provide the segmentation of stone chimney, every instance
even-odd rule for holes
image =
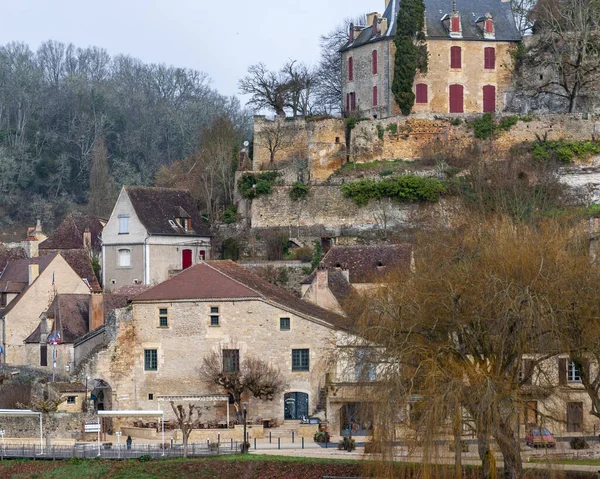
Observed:
[[[37,218],[35,230],[35,233],[42,233],[42,229],[41,220],[40,218]]]
[[[31,263],[30,265],[29,263],[28,278],[28,284],[31,285],[39,275],[39,264],[35,263]]]
[[[375,20],[379,17],[379,13],[375,12],[373,12],[366,15],[367,21],[367,27],[372,27],[374,23],[374,19]]]
[[[348,283],[350,284],[349,271],[347,264],[343,264],[341,268],[341,270],[342,274]]]
[[[92,247],[92,243],[91,232],[89,228],[85,228],[85,229],[83,233],[83,248],[88,250],[89,251]]]
[[[104,324],[104,314],[103,293],[100,292],[96,293],[91,293],[89,300],[89,331],[93,331]]]
[[[349,41],[352,42],[355,40],[355,27],[353,23],[351,23],[349,27]]]
[[[316,272],[316,285],[318,290],[328,288],[328,272],[327,267],[323,264],[325,263],[321,263],[317,269]]]
[[[373,28],[372,35],[377,36],[379,33],[379,29],[378,31],[379,25],[379,18],[377,14],[376,14],[373,19],[372,28]]]
[[[380,25],[379,26],[380,32],[383,36],[387,31],[388,29],[388,25],[387,18],[383,17],[382,16],[379,20]]]

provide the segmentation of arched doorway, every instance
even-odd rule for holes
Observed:
[[[299,420],[304,417],[308,417],[308,394],[300,392],[289,392],[284,395],[284,420]]]

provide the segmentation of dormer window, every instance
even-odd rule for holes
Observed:
[[[458,17],[453,17],[451,20],[451,32],[454,33],[460,33],[460,18]]]
[[[186,231],[190,231],[191,229],[191,219],[189,218],[183,218],[179,217],[181,218],[176,218],[176,221],[178,225]]]
[[[486,13],[486,15],[477,19],[476,23],[481,32],[483,33],[484,39],[495,39],[495,24],[492,16],[490,13]]]

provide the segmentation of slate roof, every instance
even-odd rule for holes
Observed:
[[[302,300],[289,292],[268,282],[250,271],[229,260],[202,262],[187,269],[168,280],[135,297],[132,302],[145,301],[169,301],[203,299],[253,299],[270,301],[292,311],[301,316],[305,316],[325,321],[338,328],[345,329],[349,328],[348,320],[344,317]]]
[[[124,186],[125,190],[141,223],[151,235],[178,235],[207,237],[211,235],[209,227],[201,217],[196,206],[187,190],[154,187]],[[181,227],[171,225],[179,217],[189,217],[191,221],[191,231],[186,231]]]
[[[4,269],[9,261],[13,261],[27,258],[27,256],[24,249],[20,247],[16,248],[7,248],[0,244],[0,275]]]
[[[457,10],[461,14],[462,40],[481,41],[491,42],[496,41],[521,41],[522,37],[516,26],[509,2],[500,0],[457,0]],[[447,40],[451,39],[442,21],[443,16],[452,12],[452,0],[425,0],[426,14],[427,40],[443,39]],[[400,0],[391,0],[383,15],[387,20],[388,28],[385,33],[378,36],[373,36],[372,27],[365,27],[355,38],[354,42],[346,44],[341,50],[342,51],[394,37],[396,33],[396,18],[399,10]],[[495,40],[484,40],[483,33],[475,23],[479,18],[484,17],[486,13],[490,13],[494,19],[495,33]]]
[[[349,271],[350,284],[378,282],[391,270],[395,268],[410,268],[412,256],[412,245],[407,244],[391,245],[332,247],[326,255],[322,258],[322,262],[329,271],[346,267]],[[303,280],[301,284],[311,284],[316,276],[315,270]]]
[[[101,249],[101,244],[99,236],[103,229],[105,221],[98,217],[92,216],[78,216],[68,215],[58,227],[55,232],[39,245],[40,250],[48,250],[83,249],[83,234],[86,228],[90,230],[91,236],[91,245],[93,250],[97,251]]]

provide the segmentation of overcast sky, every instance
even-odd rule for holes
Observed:
[[[367,12],[384,10],[384,0],[78,0],[0,0],[0,42],[21,41],[28,43],[34,51],[44,40],[53,39],[83,47],[92,45],[105,48],[111,55],[122,53],[150,62],[162,63],[204,71],[211,77],[213,86],[226,95],[237,95],[237,82],[245,73],[248,66],[262,61],[273,69],[280,67],[289,57],[315,64],[319,55],[319,36],[329,31],[345,17]]]

